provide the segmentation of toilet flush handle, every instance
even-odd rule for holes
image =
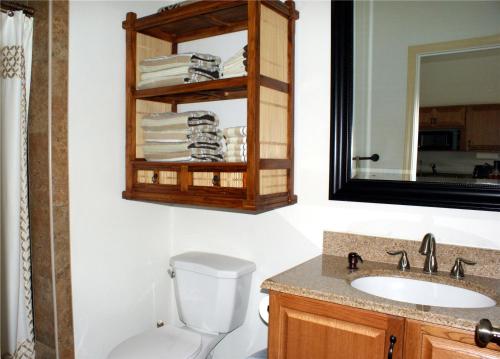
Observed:
[[[168,269],[168,274],[172,279],[175,278],[175,271],[172,269]]]

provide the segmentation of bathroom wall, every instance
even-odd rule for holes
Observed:
[[[104,357],[114,345],[133,334],[154,326],[156,319],[177,320],[170,280],[166,274],[168,257],[187,250],[202,250],[232,255],[252,260],[257,264],[247,316],[244,326],[224,339],[216,351],[215,359],[241,359],[267,345],[267,328],[258,317],[257,304],[262,295],[259,288],[261,282],[266,278],[321,253],[322,234],[324,230],[340,231],[415,240],[430,231],[436,234],[438,243],[450,243],[500,249],[497,230],[500,213],[328,201],[330,57],[330,1],[299,1],[296,6],[301,13],[297,23],[296,52],[296,183],[299,204],[258,215],[241,214],[218,211],[175,207],[121,200],[121,192],[124,187],[124,33],[120,25],[127,11],[136,11],[141,15],[153,12],[159,4],[138,2],[72,2],[70,8],[69,120],[70,206],[74,322],[76,354],[77,359],[99,359]],[[234,44],[224,43],[212,51],[221,53]]]
[[[421,62],[420,75],[420,107],[455,105],[488,104],[500,102],[500,48],[472,52],[424,57]]]
[[[171,240],[170,229],[171,207],[123,200],[120,195],[125,186],[125,34],[121,23],[128,11],[135,11],[141,16],[155,12],[162,2],[77,1],[70,3],[69,82],[69,165],[71,246],[75,346],[76,358],[81,359],[102,359],[122,340],[155,325],[157,318],[165,318],[169,307],[169,279],[167,269]]]
[[[258,318],[257,305],[262,295],[259,291],[259,285],[266,278],[321,253],[323,230],[329,230],[414,240],[419,240],[427,231],[436,234],[437,242],[500,249],[500,239],[497,233],[500,213],[436,208],[328,201],[329,131],[330,124],[329,95],[330,88],[329,71],[330,59],[327,55],[330,47],[330,3],[325,1],[298,1],[297,6],[300,13],[296,31],[296,69],[295,186],[299,201],[297,205],[257,215],[250,215],[195,209],[173,208],[171,240],[173,241],[172,255],[188,250],[202,250],[237,256],[255,261],[257,265],[246,321],[243,327],[226,337],[216,350],[215,359],[239,359],[266,346],[267,340],[267,328]],[[311,39],[321,39],[320,43]]]

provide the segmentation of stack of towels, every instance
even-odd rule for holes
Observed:
[[[220,65],[221,61],[219,57],[207,54],[197,53],[180,54],[164,56],[160,56],[146,59],[140,62],[139,66],[140,76],[140,81],[137,86],[138,89],[143,89],[167,86],[218,79],[220,74]]]
[[[154,113],[146,115],[142,118],[141,126],[143,130],[145,144],[143,146],[144,158],[149,161],[166,161],[173,162],[196,161],[209,161],[214,162],[223,160],[224,144],[222,133],[218,128],[219,120],[215,113],[208,111],[190,111],[181,113],[168,112],[162,113]]]
[[[243,76],[247,76],[247,46],[243,46],[245,47],[239,51],[229,59],[223,63],[221,71],[221,77],[224,78],[238,77]]]
[[[227,162],[247,162],[247,126],[241,126],[239,127],[233,127],[224,129],[223,132],[225,138],[226,144],[226,151],[224,155],[224,160]]]

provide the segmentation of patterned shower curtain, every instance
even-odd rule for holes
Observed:
[[[28,18],[20,10],[9,14],[1,13],[0,65],[0,138],[1,164],[0,168],[1,206],[0,224],[1,234],[1,347],[2,359],[9,358],[34,359],[34,335],[31,286],[31,265],[28,210],[27,154],[28,106],[30,88],[33,27],[33,19]]]

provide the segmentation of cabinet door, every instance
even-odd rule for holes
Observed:
[[[397,340],[394,348],[393,359],[402,359],[402,353],[404,330],[404,319],[326,302],[296,296],[281,294],[272,292],[270,302],[269,343],[269,359],[387,359],[390,344],[389,339],[391,335],[396,336]]]
[[[419,115],[419,121],[420,129],[428,129],[465,128],[465,115],[466,111],[464,106],[447,106],[443,107],[432,107],[420,108]]]
[[[480,105],[476,106],[470,106],[467,111],[466,124],[467,150],[472,151],[500,151],[500,105]]]
[[[441,326],[436,326],[410,320],[407,320],[406,326],[405,347],[405,351],[404,355],[405,359],[500,359],[500,353],[498,348],[491,345],[486,348],[480,348],[475,345],[474,340],[474,333]]]

